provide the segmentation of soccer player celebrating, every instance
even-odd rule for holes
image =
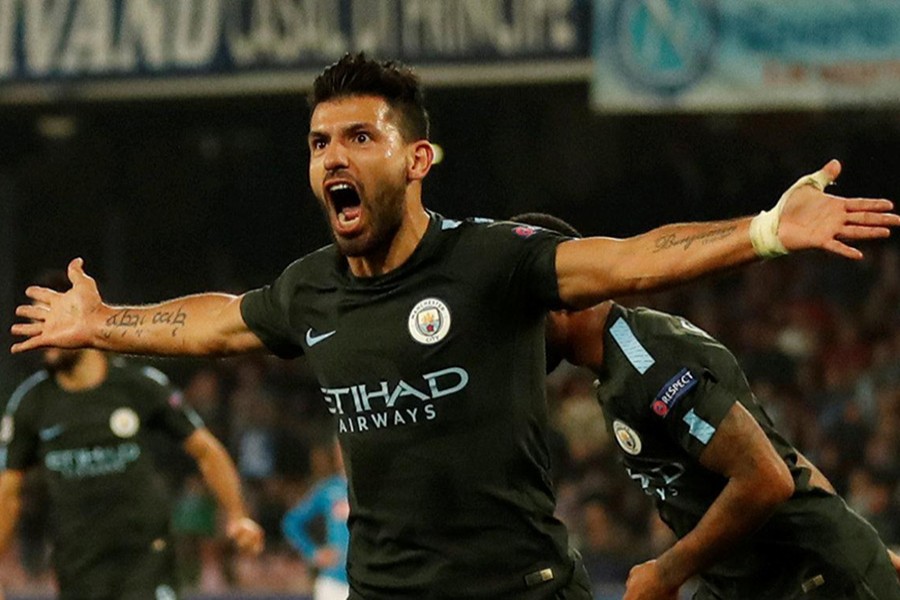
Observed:
[[[726,222],[671,225],[628,239],[590,238],[575,240],[514,225],[447,219],[423,208],[423,184],[434,159],[418,78],[406,67],[348,54],[317,77],[311,95],[309,181],[331,227],[334,243],[291,264],[272,285],[240,295],[204,293],[143,307],[107,306],[78,258],[69,265],[74,290],[62,295],[34,286],[25,291],[36,304],[18,307],[12,334],[26,338],[13,345],[14,353],[47,346],[86,347],[160,355],[218,355],[267,350],[285,358],[306,355],[337,424],[348,475],[350,507],[348,575],[352,599],[385,600],[438,598],[501,599],[590,598],[586,574],[569,548],[565,527],[553,516],[555,500],[549,481],[544,392],[544,319],[547,309],[590,306],[618,294],[666,287],[714,271],[794,250],[818,248],[851,258],[862,257],[847,241],[885,237],[900,221],[888,200],[848,199],[824,194],[817,185],[797,185],[770,212]],[[830,181],[840,173],[835,160],[818,177]]]
[[[609,301],[578,311],[552,311],[548,318],[547,336],[548,354],[588,368],[597,375],[597,397],[627,473],[655,500],[659,514],[680,540],[656,559],[634,567],[628,577],[625,600],[675,599],[681,584],[697,574],[702,582],[696,600],[742,598],[839,598],[843,600],[900,600],[900,580],[893,564],[899,558],[888,551],[873,528],[845,504],[822,473],[776,431],[769,417],[757,402],[737,361],[729,350],[686,319],[645,308],[630,309]],[[514,221],[580,237],[571,225],[548,214],[532,213],[512,217]]]

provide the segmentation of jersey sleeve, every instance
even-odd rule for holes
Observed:
[[[7,404],[3,415],[0,419],[0,469],[25,470],[38,462],[38,450],[39,440],[36,423],[34,417],[34,406],[30,393],[36,384],[47,378],[39,373],[23,383],[14,391]]]
[[[153,425],[169,436],[181,442],[196,430],[205,426],[201,418],[185,401],[182,392],[172,385],[167,376],[160,371],[152,367],[143,367],[140,371],[142,385],[150,405],[150,420]]]
[[[282,358],[295,358],[303,354],[303,347],[294,341],[290,324],[290,310],[295,288],[296,272],[299,268],[300,260],[288,267],[273,283],[246,293],[242,299],[240,308],[242,316],[246,324],[273,354]]]
[[[730,351],[714,339],[685,320],[678,317],[671,317],[663,330],[658,329],[641,341],[653,361],[642,378],[642,408],[650,419],[661,423],[668,436],[693,457],[698,458],[710,442],[733,404],[751,393],[739,366]]]
[[[508,289],[521,296],[520,300],[524,300],[537,306],[544,310],[552,310],[565,308],[560,298],[556,268],[556,253],[558,245],[570,238],[555,232],[538,227],[510,222],[495,222],[486,227],[485,234],[485,245],[482,249],[483,255],[499,259],[509,284]]]

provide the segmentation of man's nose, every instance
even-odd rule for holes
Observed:
[[[323,165],[327,171],[333,171],[339,169],[348,167],[348,159],[346,149],[344,145],[338,142],[333,142],[326,147],[323,159]]]

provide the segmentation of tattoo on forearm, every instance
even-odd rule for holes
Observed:
[[[672,234],[666,235],[658,239],[655,244],[656,248],[654,252],[657,252],[673,248],[680,247],[684,250],[688,250],[695,241],[701,244],[707,244],[728,237],[737,229],[737,225],[729,225],[721,227],[715,228],[704,232],[680,237],[676,234]]]
[[[137,337],[143,336],[148,326],[158,326],[171,327],[171,336],[176,336],[180,328],[186,325],[187,314],[180,305],[173,311],[157,311],[151,314],[141,314],[128,309],[124,309],[115,313],[106,320],[105,327],[101,330],[101,334],[104,338],[108,339],[117,334],[121,337],[126,337],[131,333]]]

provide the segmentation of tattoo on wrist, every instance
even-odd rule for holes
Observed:
[[[687,250],[696,242],[704,245],[727,237],[737,229],[737,225],[729,225],[711,229],[707,231],[680,237],[676,234],[671,234],[663,236],[655,242],[655,252],[666,250],[673,248],[680,247],[684,250]]]
[[[180,305],[175,310],[169,311],[160,310],[149,315],[140,313],[129,309],[123,309],[115,313],[106,320],[105,325],[101,330],[101,334],[106,340],[115,335],[126,337],[131,333],[137,337],[141,337],[145,332],[147,327],[158,326],[171,327],[171,336],[176,336],[179,329],[186,324],[187,314]]]

